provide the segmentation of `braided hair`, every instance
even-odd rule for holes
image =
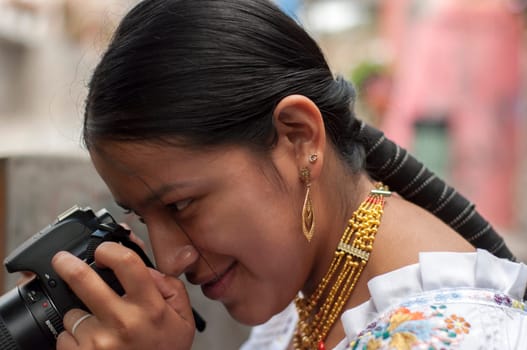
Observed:
[[[409,153],[390,140],[379,130],[362,122],[359,135],[366,149],[366,169],[372,178],[381,181],[404,198],[432,213],[461,235],[476,248],[484,249],[499,257],[516,261],[516,258],[506,245],[504,240],[494,229],[478,212],[473,204]]]

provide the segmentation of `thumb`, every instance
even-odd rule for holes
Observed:
[[[187,291],[183,282],[177,278],[166,275],[154,269],[149,268],[149,271],[155,283],[157,288],[167,304],[185,320],[194,325],[195,323],[189,297]]]

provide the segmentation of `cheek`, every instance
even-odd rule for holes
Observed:
[[[194,232],[199,235],[194,241],[199,241],[200,247],[209,254],[216,256],[217,261],[224,259],[235,259],[239,267],[235,284],[235,302],[225,305],[233,317],[244,323],[253,324],[261,323],[290,303],[300,288],[309,271],[309,252],[301,229],[300,214],[295,213],[295,208],[288,204],[290,200],[277,197],[258,200],[246,198],[242,201],[224,201],[224,205],[216,207],[198,220]]]
[[[293,284],[290,276],[302,276],[306,260],[306,241],[302,233],[300,219],[300,214],[296,215],[290,205],[274,205],[268,204],[261,206],[262,202],[253,201],[223,206],[203,220],[200,229],[203,239],[200,246],[208,252],[230,257],[238,261],[245,271],[253,278],[261,283],[268,283],[278,290],[287,284]]]
[[[234,256],[243,254],[245,250],[257,254],[265,247],[276,249],[282,246],[287,246],[287,242],[294,241],[299,238],[303,238],[301,231],[300,208],[297,214],[290,204],[288,198],[276,198],[252,196],[248,195],[231,200],[224,198],[221,205],[217,205],[199,214],[199,219],[193,222],[191,230],[194,236],[194,241],[207,250]]]

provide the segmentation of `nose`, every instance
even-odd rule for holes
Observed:
[[[149,236],[151,243],[158,270],[168,275],[177,276],[189,271],[199,258],[198,250],[192,245],[190,240],[182,230],[176,225],[169,225],[165,226],[160,223],[147,225]]]
[[[166,254],[161,258],[161,263],[158,265],[160,270],[165,273],[174,276],[178,276],[189,271],[199,258],[199,254],[195,247],[191,245],[187,245],[180,247],[176,248],[172,254]]]

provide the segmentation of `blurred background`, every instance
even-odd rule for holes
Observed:
[[[355,84],[359,97],[356,107],[358,116],[377,126],[459,189],[501,233],[519,258],[527,262],[527,188],[525,140],[527,108],[526,0],[275,0],[285,11],[300,22],[319,42],[334,72],[343,75]],[[80,141],[80,133],[87,81],[118,21],[137,0],[0,0],[0,254],[2,258],[25,239],[48,224],[60,213],[74,204],[95,208],[106,207],[120,220],[135,225],[131,218],[121,214],[91,167]],[[247,333],[247,329],[234,323],[225,322],[226,316],[222,309],[203,300],[197,292],[191,292],[198,309],[209,321],[209,332],[196,338],[196,348],[236,349]],[[16,277],[4,273],[0,278],[0,286],[5,290],[13,287]],[[219,345],[216,339],[226,339]]]

